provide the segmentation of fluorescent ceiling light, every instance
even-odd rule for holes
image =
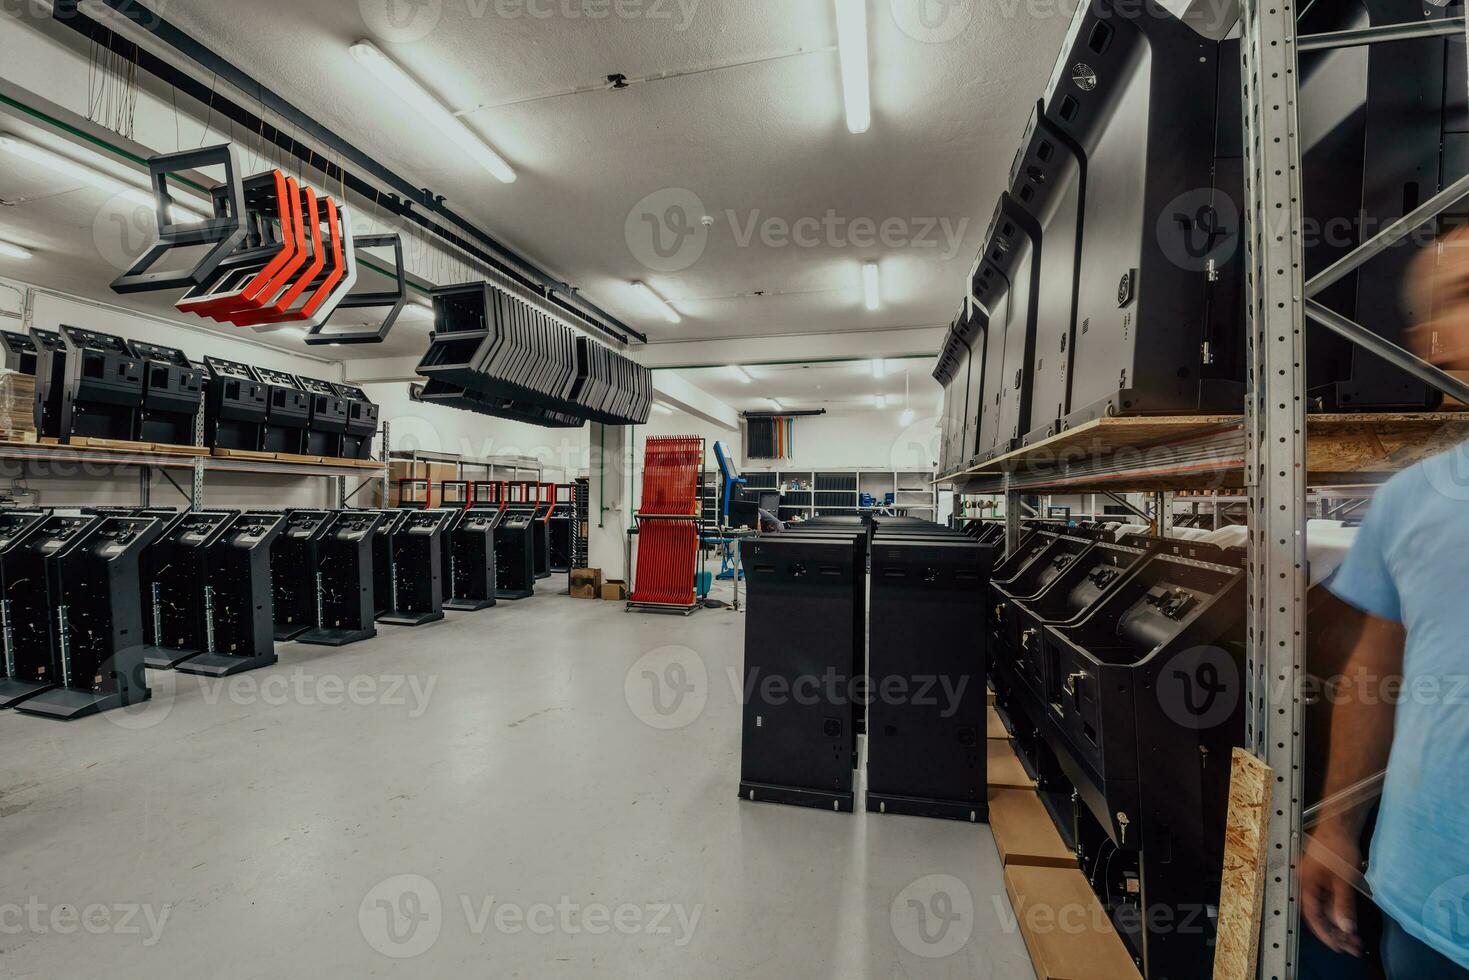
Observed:
[[[77,162],[41,146],[7,134],[0,134],[0,148],[12,154],[42,165],[57,175],[74,179],[111,193],[119,194],[129,201],[154,211],[157,206],[154,194],[124,178]],[[201,221],[212,220],[214,214],[205,212],[203,205],[172,198],[172,206]]]
[[[18,245],[6,241],[0,240],[0,256],[23,260],[30,259],[33,254],[30,250]]]
[[[906,427],[913,424],[916,418],[916,412],[911,409],[905,409],[900,417],[900,425]]]
[[[882,409],[887,408],[887,396],[884,394],[878,394],[874,396],[874,402],[877,408]]]
[[[884,359],[874,359],[871,363],[873,378],[880,380],[886,378],[886,365]]]
[[[785,406],[780,401],[774,398],[769,398],[767,399],[774,408],[778,411],[785,411]]]
[[[516,173],[504,159],[390,58],[369,41],[363,40],[349,48],[353,57],[419,116],[432,124],[451,142],[502,182],[508,184],[516,181]]]
[[[875,311],[879,309],[881,300],[880,279],[879,266],[875,263],[866,263],[863,267],[863,280],[865,304],[868,311]]]
[[[644,294],[647,298],[658,306],[666,319],[671,323],[676,324],[682,321],[681,315],[665,300],[651,289],[645,282],[636,281],[631,284]]]
[[[655,402],[652,407],[657,412],[661,414],[670,415],[674,414],[673,409],[661,403]]]
[[[753,380],[751,376],[742,366],[734,365],[730,367],[731,373],[740,381],[745,384],[750,384]]]
[[[847,123],[850,132],[854,134],[866,133],[871,123],[871,106],[869,72],[869,54],[866,0],[835,0],[839,53]]]

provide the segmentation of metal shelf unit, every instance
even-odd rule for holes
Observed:
[[[929,471],[906,471],[857,468],[835,468],[818,470],[785,469],[768,471],[748,471],[744,474],[749,489],[779,490],[781,494],[781,519],[799,517],[803,519],[830,514],[852,514],[874,511],[894,510],[935,519],[938,512],[938,491],[934,485],[935,475]],[[863,507],[860,500],[863,493],[871,494],[877,503],[872,507]],[[894,494],[894,504],[885,504],[886,494]]]
[[[1017,546],[1025,496],[1056,493],[1145,491],[1156,498],[1165,528],[1175,499],[1174,490],[1218,490],[1217,504],[1244,502],[1249,522],[1247,746],[1273,770],[1274,785],[1260,944],[1260,976],[1269,980],[1297,978],[1301,922],[1298,868],[1302,848],[1303,706],[1307,596],[1306,524],[1312,516],[1352,516],[1390,474],[1469,438],[1469,416],[1454,414],[1359,418],[1307,415],[1305,351],[1307,317],[1452,397],[1469,402],[1469,386],[1318,303],[1313,296],[1469,198],[1469,178],[1462,178],[1307,282],[1305,276],[1297,53],[1467,32],[1464,16],[1298,38],[1295,5],[1241,0],[1247,191],[1244,217],[1247,272],[1246,326],[1251,382],[1243,417],[1100,420],[1134,432],[1111,443],[1102,431],[1078,446],[1033,447],[953,475],[956,495],[1004,495],[1009,548]],[[1353,426],[1366,427],[1365,443],[1376,444],[1381,432],[1392,431],[1393,445],[1375,445],[1376,460],[1331,450],[1335,440],[1350,439]],[[1135,432],[1150,425],[1152,433],[1140,444]],[[1334,459],[1356,460],[1346,469],[1333,468]]]

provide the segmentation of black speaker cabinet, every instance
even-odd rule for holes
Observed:
[[[747,695],[743,711],[740,799],[853,811],[858,719],[862,708],[858,681],[865,669],[866,532],[860,529],[824,537],[791,533],[759,537],[747,546],[745,565],[749,588],[744,671]]]
[[[890,534],[879,532],[872,545],[868,669],[871,687],[867,711],[867,810],[981,822],[988,820],[986,768],[987,657],[984,632],[973,630],[976,611],[982,607],[994,552],[958,534],[905,537],[897,529]]]

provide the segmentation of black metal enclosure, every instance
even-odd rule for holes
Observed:
[[[266,386],[267,402],[267,416],[263,430],[261,447],[263,451],[299,455],[305,454],[307,430],[312,419],[311,398],[292,375],[259,367],[252,369],[256,380]]]
[[[285,515],[282,528],[269,549],[272,580],[274,639],[278,641],[293,640],[321,623],[321,590],[318,571],[321,542],[330,532],[335,519],[335,511],[292,510]]]
[[[204,360],[207,377],[205,396],[205,444],[211,447],[257,452],[262,447],[262,433],[267,415],[267,387],[257,380],[251,368],[244,364],[206,355]]]
[[[516,512],[506,509],[503,513],[494,537],[495,575],[495,595],[498,599],[515,600],[528,598],[534,595],[536,576],[535,562],[537,525],[533,511]]]
[[[987,655],[984,632],[972,629],[976,612],[984,601],[994,551],[956,532],[926,535],[913,528],[896,527],[890,532],[880,528],[872,544],[868,672],[870,688],[867,711],[867,810],[982,822],[988,819],[986,731],[986,691]]]
[[[790,533],[759,537],[749,547],[745,566],[750,590],[746,627],[740,799],[853,811],[858,719],[863,711],[857,686],[865,668],[866,532],[860,529],[823,536]]]
[[[405,513],[402,521],[396,521],[389,541],[387,586],[389,591],[385,609],[377,615],[377,621],[392,625],[418,626],[444,619],[444,605],[442,572],[444,535],[454,514],[447,510],[416,510]],[[385,600],[379,596],[376,605],[384,608]]]
[[[152,669],[171,669],[191,658],[210,651],[213,626],[211,616],[212,591],[208,584],[211,550],[237,520],[236,513],[199,511],[180,515],[168,523],[157,541],[147,550],[142,577],[142,595],[145,631],[145,664]]]
[[[348,401],[341,397],[331,383],[301,376],[296,379],[298,387],[306,392],[310,400],[311,414],[305,444],[305,453],[309,455],[336,458],[341,457],[344,439],[348,428]]]
[[[59,333],[33,328],[29,333],[37,348],[36,381],[33,409],[34,424],[39,436],[49,438],[58,438],[60,433],[61,406],[66,385],[66,350]]]
[[[336,516],[327,535],[320,541],[317,552],[316,589],[319,596],[319,616],[317,625],[296,638],[297,642],[314,645],[341,646],[376,637],[373,568],[373,533],[389,516],[384,511],[340,511]]]
[[[458,512],[451,518],[446,533],[447,546],[443,550],[447,599],[443,602],[446,609],[458,611],[477,611],[497,605],[497,534],[503,518],[502,512],[496,507],[477,507]]]
[[[204,381],[203,371],[195,366],[180,349],[128,340],[127,345],[133,357],[142,363],[144,390],[134,438],[140,441],[174,445],[196,445],[195,422],[202,405]]]
[[[58,675],[50,631],[50,612],[45,583],[44,550],[55,542],[60,524],[52,523],[43,511],[7,511],[0,514],[0,602],[3,606],[3,671],[0,675],[0,709],[11,707],[54,686]]]
[[[343,458],[364,460],[371,459],[373,439],[378,430],[380,411],[379,406],[373,403],[361,388],[343,384],[333,384],[333,388],[337,395],[345,401],[347,410],[347,426],[343,437],[341,454]]]
[[[206,652],[179,665],[180,672],[223,678],[277,663],[274,634],[271,567],[272,544],[285,526],[285,516],[274,512],[249,512],[238,515],[224,535],[214,541],[208,550],[204,600],[208,627]]]
[[[37,372],[38,351],[34,339],[26,334],[13,331],[0,331],[0,355],[3,355],[3,365],[5,369],[34,377]]]
[[[18,711],[66,720],[78,718],[148,700],[152,694],[146,684],[138,570],[140,556],[163,529],[159,518],[79,518],[87,524],[55,528],[54,549],[44,556],[49,602],[55,621],[53,639],[60,685],[16,705]]]
[[[130,441],[134,438],[144,394],[143,363],[130,352],[126,340],[109,334],[63,325],[60,329],[63,347],[67,350],[65,384],[62,393],[57,439],[64,444],[77,437]]]

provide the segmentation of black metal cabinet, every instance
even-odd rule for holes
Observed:
[[[258,452],[262,445],[262,433],[267,416],[267,387],[256,379],[251,366],[210,356],[204,359],[207,380],[205,402],[205,444],[209,447]]]
[[[144,386],[142,404],[137,416],[135,437],[138,441],[174,445],[195,445],[195,421],[202,405],[204,381],[203,371],[195,366],[180,349],[129,340],[127,346],[132,355],[142,363]]]
[[[164,528],[158,540],[147,552],[142,595],[146,633],[145,664],[152,669],[170,669],[211,649],[212,622],[209,607],[213,598],[208,583],[211,549],[230,529],[238,516],[232,512],[200,512],[179,515]]]
[[[319,624],[321,611],[318,572],[321,542],[331,531],[336,512],[320,510],[294,510],[287,512],[280,532],[270,547],[270,562],[272,578],[274,637],[277,641],[293,640]]]
[[[296,379],[299,387],[307,393],[310,400],[311,414],[305,444],[305,453],[309,455],[336,458],[342,457],[343,441],[348,429],[348,407],[346,399],[342,398],[330,383],[301,376]]]
[[[477,611],[495,606],[497,601],[497,534],[504,516],[497,507],[483,507],[457,512],[448,522],[443,559],[445,570],[445,609],[458,611]]]
[[[126,341],[110,334],[63,325],[59,330],[67,354],[57,439],[66,444],[76,437],[130,441],[134,439],[144,392],[143,364],[130,350]]]
[[[318,547],[316,577],[319,614],[316,626],[297,637],[297,642],[314,645],[341,646],[376,637],[373,569],[373,539],[375,531],[389,517],[385,511],[340,511]]]
[[[747,695],[743,710],[740,799],[790,804],[847,812],[853,811],[858,719],[862,708],[856,686],[865,669],[866,532],[860,529],[826,536],[791,533],[758,538],[748,546],[745,562],[749,591],[744,668]]]
[[[271,563],[271,547],[285,526],[285,515],[271,512],[240,513],[223,536],[215,540],[208,550],[205,601],[208,630],[208,649],[204,654],[186,661],[177,668],[182,672],[222,678],[277,663],[274,638]]]
[[[404,519],[396,524],[390,539],[388,579],[389,596],[384,610],[377,617],[378,622],[395,625],[419,626],[444,619],[444,585],[442,577],[442,560],[445,532],[453,516],[452,512],[445,510],[418,510],[404,514]],[[381,596],[376,602],[380,608],[385,605]]]
[[[50,613],[43,564],[45,549],[55,537],[60,524],[52,523],[43,511],[7,511],[0,514],[0,640],[3,644],[3,670],[0,674],[0,709],[13,707],[20,702],[55,686],[57,675],[50,628]]]
[[[299,384],[296,378],[284,372],[256,367],[252,370],[256,379],[266,386],[267,414],[263,431],[261,448],[265,451],[295,455],[306,454],[306,434],[312,418],[311,397]]]

